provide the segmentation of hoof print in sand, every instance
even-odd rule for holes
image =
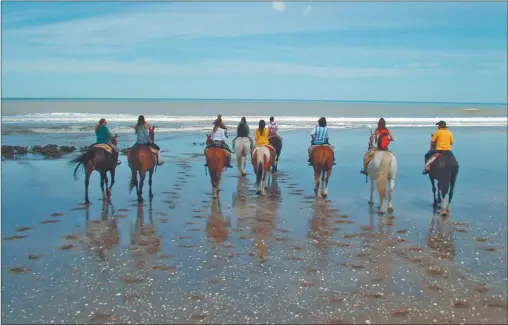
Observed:
[[[66,244],[68,245],[64,245],[60,246],[60,250],[69,250],[75,247],[75,245],[71,244]]]
[[[18,227],[17,229],[16,227],[16,232],[23,232],[29,230],[33,229],[31,228],[33,227]]]
[[[30,260],[36,260],[40,258],[42,256],[39,254],[30,254],[26,257]]]
[[[54,213],[53,213],[49,216],[54,217],[59,217],[64,215],[64,213],[56,212]]]
[[[61,222],[58,220],[44,220],[39,223],[44,224],[49,224]]]
[[[9,236],[3,237],[3,240],[15,240],[22,239],[27,237],[27,235],[12,235],[14,236]]]
[[[10,268],[9,271],[10,273],[17,274],[23,274],[29,272],[31,272],[31,269],[22,267],[18,267],[14,268]]]

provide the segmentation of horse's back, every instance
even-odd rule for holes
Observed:
[[[250,139],[247,137],[238,137],[235,141],[234,145],[237,153],[239,155],[246,157],[250,151],[251,145]]]
[[[312,149],[312,153],[311,160],[312,161],[314,166],[316,167],[320,164],[322,165],[326,164],[328,168],[332,168],[333,164],[333,156],[334,152],[333,148],[329,145],[317,145]]]
[[[395,155],[390,151],[381,150],[383,151],[377,151],[369,164],[367,169],[373,172],[368,174],[376,175],[380,171],[383,164],[384,159],[390,159],[386,161],[389,165],[388,166],[388,179],[395,179],[397,172],[397,160]]]
[[[277,153],[281,153],[280,152],[282,148],[282,139],[281,137],[277,135],[278,136],[271,136],[269,139],[269,143],[273,146]]]
[[[141,144],[135,144],[128,152],[128,157],[129,163],[131,167],[137,167],[141,168],[150,169],[155,166],[155,155],[150,149],[149,145]]]
[[[269,167],[271,153],[267,146],[262,146],[260,147],[255,147],[253,152],[252,155],[252,162],[254,166],[255,170],[261,161],[265,168],[266,169],[268,165],[268,169]]]

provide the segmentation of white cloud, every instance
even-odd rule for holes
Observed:
[[[284,13],[285,11],[285,5],[283,1],[279,0],[276,0],[272,1],[272,8],[280,12],[280,13]]]
[[[43,73],[94,74],[149,75],[180,76],[198,76],[253,75],[303,76],[308,77],[335,78],[394,77],[407,75],[444,73],[446,70],[426,69],[417,70],[400,67],[385,68],[381,67],[349,67],[333,65],[319,65],[301,64],[273,61],[223,60],[210,60],[195,62],[189,65],[171,64],[160,62],[139,60],[129,61],[107,60],[41,59],[28,61],[22,60],[3,60],[3,72],[26,73]]]
[[[308,5],[303,11],[304,16],[305,15],[309,15],[310,14],[312,10],[312,6]]]

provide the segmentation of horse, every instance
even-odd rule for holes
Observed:
[[[240,177],[241,176],[245,176],[247,175],[246,168],[247,161],[247,157],[251,151],[251,139],[247,137],[239,137],[235,140],[234,145],[234,147],[236,152],[237,158],[237,165]],[[242,165],[243,163],[243,167],[242,169]]]
[[[370,194],[369,205],[373,205],[374,182],[376,183],[379,196],[379,213],[385,213],[384,204],[385,197],[388,196],[388,210],[389,212],[393,211],[392,200],[392,194],[394,190],[396,174],[397,174],[397,161],[395,155],[389,151],[381,150],[376,152],[367,166],[367,172],[370,179]],[[387,181],[389,185],[387,192],[386,185]]]
[[[276,135],[277,136],[272,136],[269,138],[269,142],[275,150],[275,155],[274,160],[272,166],[272,172],[277,172],[278,166],[278,162],[282,148],[282,139],[280,136]]]
[[[131,171],[131,179],[129,185],[129,194],[135,186],[139,203],[143,202],[143,187],[146,174],[148,171],[149,196],[150,200],[154,196],[152,190],[152,179],[156,162],[155,154],[149,145],[141,144],[136,144],[127,151],[128,160]],[[138,183],[138,172],[140,178]]]
[[[261,195],[266,195],[267,182],[267,175],[273,163],[274,157],[274,150],[268,146],[255,147],[252,153],[252,162],[255,174],[256,174],[256,194]]]
[[[223,170],[226,166],[226,163],[228,159],[227,154],[223,148],[219,147],[209,147],[205,149],[206,166],[208,167],[208,173],[209,171],[212,187],[212,195],[214,199],[218,198],[218,194],[220,190],[220,182]],[[211,135],[207,135],[207,140],[206,144],[209,145],[212,143],[210,136]]]
[[[85,204],[90,204],[88,193],[89,182],[91,174],[94,170],[99,172],[101,178],[100,183],[103,199],[109,200],[111,194],[111,190],[115,182],[115,172],[117,164],[117,158],[112,148],[106,144],[96,144],[88,148],[88,150],[80,156],[70,161],[69,164],[77,164],[74,170],[74,179],[77,180],[77,172],[80,167],[85,170]],[[108,189],[108,181],[107,172],[109,171],[111,175],[111,183]],[[112,145],[117,145],[116,134],[111,141]],[[104,189],[105,185],[107,190]]]
[[[433,198],[433,204],[434,208],[441,206],[443,215],[447,215],[451,209],[451,203],[458,174],[459,168],[457,161],[451,154],[443,153],[442,152],[432,164],[430,168],[429,177],[432,186]],[[438,193],[436,198],[436,191],[435,180],[437,180]],[[448,202],[444,203],[447,193],[448,195]],[[430,158],[428,153],[425,158]]]
[[[315,146],[311,146],[311,163],[313,167],[314,172],[314,176],[315,186],[314,190],[316,197],[328,197],[328,183],[332,173],[334,152],[330,145],[317,145]],[[320,177],[321,179],[321,192],[320,189]]]

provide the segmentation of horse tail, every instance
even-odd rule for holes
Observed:
[[[438,185],[441,191],[441,195],[446,194],[447,194],[449,190],[451,177],[452,173],[452,169],[454,162],[451,156],[447,155],[443,157],[443,155],[437,158],[445,158],[446,160],[444,163],[444,168],[438,170]]]
[[[129,184],[129,193],[131,193],[133,189],[136,185],[138,181],[137,178],[137,170],[135,168],[131,167],[131,173],[132,171],[131,178]]]
[[[84,170],[89,161],[92,160],[95,156],[96,151],[94,150],[88,150],[83,154],[72,160],[68,162],[68,165],[78,164],[77,165],[74,170],[73,175],[75,180],[77,180],[77,172],[80,168]]]
[[[378,191],[380,197],[385,197],[386,195],[386,183],[387,183],[389,167],[392,160],[391,158],[391,154],[387,152],[384,152],[380,167],[380,171],[379,172],[377,181]]]
[[[262,179],[264,168],[263,163],[264,165],[264,157],[263,153],[261,149],[259,149],[256,153],[256,159],[257,163],[256,170],[256,185],[259,185]]]

